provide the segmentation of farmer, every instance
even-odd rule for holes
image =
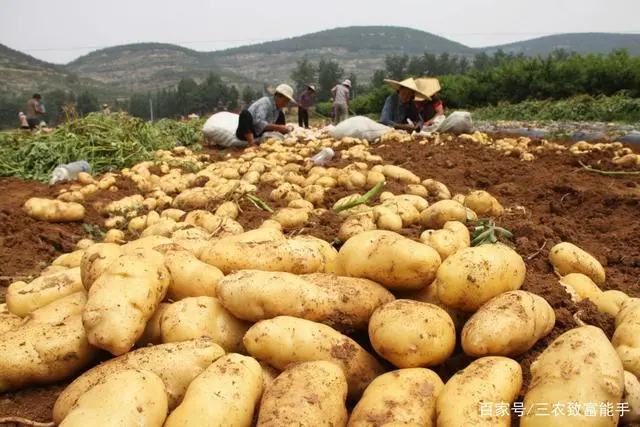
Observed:
[[[304,90],[300,96],[298,103],[298,124],[300,127],[309,128],[309,114],[308,110],[314,105],[315,89],[314,85],[306,85]]]
[[[424,122],[424,126],[430,126],[437,117],[445,115],[442,101],[438,94],[441,88],[438,79],[434,78],[421,78],[415,80],[416,85],[425,96],[417,94],[415,98],[415,102],[419,112]]]
[[[387,97],[382,110],[380,118],[380,123],[397,129],[404,130],[410,133],[414,131],[419,131],[422,126],[423,122],[417,107],[414,102],[416,95],[426,96],[417,87],[414,79],[409,78],[399,82],[394,80],[387,79],[383,80],[397,92]]]
[[[276,88],[274,96],[264,96],[252,104],[240,113],[238,127],[236,131],[236,137],[240,140],[247,141],[249,145],[254,144],[255,139],[261,136],[266,132],[277,132],[283,134],[288,134],[291,130],[285,124],[285,117],[282,109],[286,107],[291,101],[295,103],[294,96],[294,92],[291,86],[285,84],[281,84]]]
[[[44,110],[41,102],[42,96],[36,92],[32,97],[27,103],[27,107],[26,114],[27,118],[28,126],[31,130],[35,129],[40,121],[40,117],[44,114]]]
[[[106,115],[108,115],[110,114],[110,110],[108,104],[103,104],[102,107],[102,113]]]
[[[333,99],[334,124],[337,124],[344,120],[348,117],[349,105],[351,82],[348,78],[340,84],[335,86],[331,91]]]

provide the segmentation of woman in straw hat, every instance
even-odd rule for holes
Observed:
[[[285,125],[285,119],[282,110],[291,102],[295,103],[294,96],[294,92],[291,86],[284,84],[280,84],[276,89],[273,96],[264,96],[252,104],[240,113],[238,127],[236,131],[236,136],[240,141],[245,141],[250,145],[254,144],[256,138],[260,137],[266,132],[277,132],[283,134],[289,133],[291,129]]]
[[[413,78],[409,78],[401,81],[397,81],[389,79],[383,81],[396,90],[396,93],[387,97],[381,113],[380,122],[385,125],[408,132],[419,131],[422,125],[422,120],[414,101],[416,95],[426,96],[418,88]]]
[[[337,124],[344,120],[348,118],[349,105],[350,95],[351,81],[349,79],[345,79],[340,85],[336,85],[331,91],[333,99],[334,120],[334,124]]]
[[[435,78],[418,78],[420,79],[415,79],[416,85],[421,91],[424,94],[429,96],[416,95],[415,102],[419,112],[424,122],[424,126],[430,126],[436,117],[445,115],[442,101],[438,94],[441,88],[439,81]]]

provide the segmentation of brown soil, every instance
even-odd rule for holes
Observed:
[[[549,248],[561,241],[573,242],[594,255],[605,267],[607,279],[603,289],[617,289],[636,297],[640,296],[640,176],[603,176],[582,170],[576,158],[566,154],[539,154],[534,162],[523,162],[471,144],[455,141],[445,146],[411,145],[388,143],[373,149],[388,162],[408,168],[423,179],[434,178],[446,184],[453,193],[464,193],[471,189],[484,189],[497,197],[508,210],[497,222],[513,232],[515,237],[512,244],[525,260],[528,269],[523,289],[543,296],[555,309],[557,320],[553,331],[517,360],[522,364],[525,376],[521,398],[530,380],[529,365],[556,337],[576,325],[573,317],[577,312],[583,322],[601,327],[609,337],[613,332],[613,318],[597,312],[591,303],[574,304],[559,283],[547,259]],[[21,212],[21,205],[30,196],[51,196],[55,190],[45,185],[4,178],[0,183],[3,196],[0,202],[0,275],[13,277],[34,275],[56,256],[72,249],[77,240],[86,236],[81,224],[50,224],[32,220]],[[50,409],[62,386],[55,385],[0,395],[0,416],[19,415],[42,421],[50,421]],[[337,236],[342,219],[329,212],[319,217],[314,217],[302,230],[288,230],[293,234],[310,234],[332,242]],[[259,226],[270,214],[258,209],[245,199],[238,202],[242,210],[239,220],[246,229]],[[445,381],[458,370],[463,368],[472,360],[457,349],[453,357],[443,365],[435,368]],[[237,155],[241,151],[204,149],[215,161],[229,155]],[[123,190],[117,193],[102,192],[98,199],[122,197],[135,190],[122,182]],[[327,193],[326,208],[350,192],[339,189]],[[274,209],[282,205],[269,199],[270,188],[263,188],[257,195]],[[102,219],[89,207],[86,222],[100,225]],[[593,166],[605,158],[600,154],[591,154],[587,160]],[[404,230],[405,235],[417,238],[420,229]],[[367,335],[359,334],[355,338],[369,348]],[[403,186],[390,182],[386,190],[399,191]]]

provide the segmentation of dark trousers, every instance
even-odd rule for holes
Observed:
[[[298,125],[301,127],[309,128],[309,115],[308,110],[301,107],[299,107],[298,110]]]
[[[39,122],[39,119],[37,118],[27,118],[28,126],[29,124],[29,129],[35,129],[37,126]]]
[[[252,133],[256,137],[260,136],[255,133],[253,122],[253,117],[249,111],[245,109],[239,114],[239,118],[238,127],[236,131],[236,137],[241,140],[246,141],[245,134]],[[281,110],[275,124],[282,125],[286,124],[284,113]]]

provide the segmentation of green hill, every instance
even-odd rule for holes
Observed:
[[[519,42],[496,46],[489,47],[482,49],[488,53],[494,52],[498,49],[502,49],[506,52],[522,52],[527,56],[545,55],[557,49],[562,49],[580,54],[599,53],[608,53],[617,49],[627,49],[631,55],[640,55],[640,34],[621,34],[599,33],[574,33],[572,34],[566,34],[547,36]]]

